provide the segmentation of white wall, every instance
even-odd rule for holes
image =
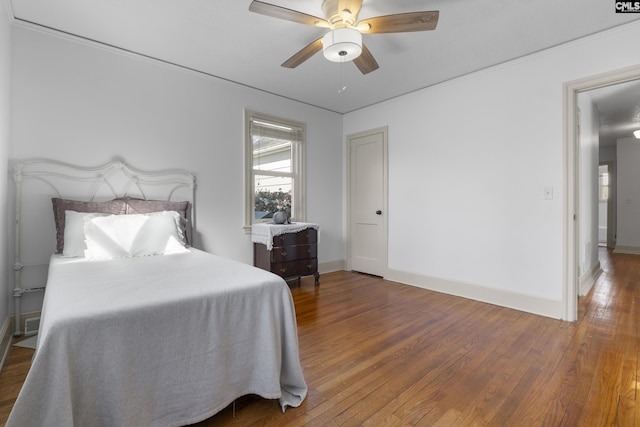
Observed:
[[[616,153],[617,151],[616,146],[600,146],[599,151],[599,159],[601,163],[604,162],[614,162],[617,160],[616,157]]]
[[[607,238],[607,201],[599,201],[598,206],[598,242],[601,244],[606,244]]]
[[[640,141],[632,137],[623,139],[617,140],[617,172],[618,176],[617,187],[617,239],[616,250],[628,250],[640,253]]]
[[[342,116],[337,114],[218,79],[99,47],[20,27],[14,27],[13,141],[11,151],[12,159],[43,157],[89,166],[102,164],[117,156],[139,169],[182,168],[194,172],[197,180],[197,221],[201,238],[199,246],[208,251],[252,264],[252,247],[250,236],[243,232],[243,126],[245,108],[306,123],[307,220],[320,223],[319,263],[345,260],[342,187],[343,149],[341,136]]]
[[[640,63],[640,50],[629,49],[629,40],[640,39],[640,23],[635,23],[462,77],[348,114],[344,118],[344,135],[389,125],[389,258],[390,278],[401,278],[406,282],[560,318],[563,280],[563,83],[604,72]],[[544,187],[553,187],[553,200],[543,199]]]
[[[8,182],[8,162],[10,139],[10,127],[11,69],[12,60],[11,51],[11,28],[8,12],[5,3],[1,1],[0,8],[0,200],[7,200]],[[9,272],[7,254],[11,253],[6,231],[9,225],[8,212],[8,203],[1,203],[0,209],[0,232],[0,254],[0,281],[5,292],[0,292],[0,328],[8,316],[10,300]]]

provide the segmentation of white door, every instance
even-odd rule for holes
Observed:
[[[387,164],[386,156],[387,148],[387,132],[385,128],[355,135],[349,137],[350,174],[349,195],[349,240],[350,266],[351,270],[384,277],[387,266]]]

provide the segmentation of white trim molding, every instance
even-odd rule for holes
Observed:
[[[338,271],[346,270],[346,260],[336,260],[322,263],[318,264],[318,270],[320,274],[328,273]]]
[[[562,319],[562,301],[550,300],[530,295],[521,294],[474,284],[416,274],[397,270],[389,269],[385,279],[434,291],[462,297],[534,314],[557,319]]]
[[[613,253],[631,254],[640,255],[640,247],[636,246],[632,246],[616,245],[614,250]]]
[[[583,296],[587,294],[596,282],[601,274],[603,273],[600,262],[594,264],[591,270],[581,275],[579,281],[579,296]]]

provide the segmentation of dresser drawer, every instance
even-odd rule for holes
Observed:
[[[295,233],[287,233],[276,236],[273,237],[273,244],[274,248],[281,246],[300,245],[309,243],[313,243],[317,242],[317,230],[313,228],[309,228]]]
[[[317,258],[312,259],[300,260],[285,262],[271,263],[271,272],[272,272],[284,278],[289,277],[314,275],[317,271]]]
[[[272,245],[265,244],[262,238],[254,240],[254,265],[278,275],[288,281],[296,277],[299,285],[302,276],[313,276],[315,280],[315,285],[319,286],[318,258],[318,251],[317,247],[318,233],[317,227],[307,226],[301,230],[299,225],[284,230],[284,234],[272,235],[273,229],[269,229],[269,224],[253,225],[261,230],[255,234],[262,236],[267,234],[272,241]],[[282,228],[276,231],[283,232]],[[271,245],[271,250],[267,249]]]
[[[302,259],[315,258],[317,257],[317,244],[305,244],[303,245],[296,245],[280,247],[274,247],[271,252],[271,262],[282,262],[298,260]]]

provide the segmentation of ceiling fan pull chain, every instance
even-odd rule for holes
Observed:
[[[337,93],[341,94],[344,93],[347,89],[345,78],[344,61],[340,63],[340,69],[341,83]]]

